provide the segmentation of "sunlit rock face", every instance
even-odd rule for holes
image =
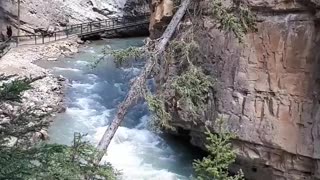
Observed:
[[[49,0],[31,0],[25,1],[21,0],[21,28],[23,34],[34,33],[35,29],[54,29],[58,30],[67,25],[74,24],[96,20],[101,20],[114,17],[120,17],[124,15],[124,10],[129,10],[140,13],[143,11],[149,11],[149,6],[143,1],[139,3],[131,0]],[[0,5],[0,23],[0,30],[5,32],[7,25],[12,25],[14,32],[17,25],[17,14],[18,10],[16,1],[6,0],[1,0]]]
[[[166,25],[168,24],[174,13],[174,4],[173,0],[152,0],[151,5],[151,12],[150,25],[149,27],[151,34],[150,33],[151,38],[159,38],[164,30],[165,30]]]
[[[203,27],[203,32],[194,32],[195,39],[199,41],[200,46],[206,54],[207,59],[202,62],[197,62],[208,74],[217,79],[214,96],[209,103],[204,116],[197,121],[196,125],[188,119],[183,110],[172,107],[175,103],[169,101],[174,98],[174,92],[170,92],[170,87],[166,89],[165,95],[174,116],[173,125],[179,128],[190,131],[191,142],[203,148],[205,140],[203,135],[205,124],[216,130],[218,125],[214,120],[221,116],[225,121],[225,128],[237,134],[238,138],[233,144],[239,156],[238,164],[245,172],[248,179],[279,179],[294,180],[319,178],[320,140],[319,77],[319,26],[317,16],[317,7],[319,7],[319,1],[269,0],[247,0],[245,1],[258,15],[258,32],[250,33],[245,37],[243,45],[239,43],[233,36],[215,29],[212,17],[203,15],[198,21]],[[157,9],[163,9],[162,4],[158,2],[152,17],[156,23],[151,24],[151,33],[156,37],[164,30],[157,26],[160,22],[158,16]],[[159,82],[170,82],[180,68],[177,64],[166,64],[166,73]],[[183,31],[179,31],[178,38],[183,38]],[[181,25],[182,27],[191,22],[186,20]]]

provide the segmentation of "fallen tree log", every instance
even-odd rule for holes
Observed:
[[[180,22],[184,15],[191,1],[192,0],[184,0],[181,4],[178,10],[175,14],[165,31],[160,39],[160,41],[155,44],[155,54],[151,57],[149,57],[143,70],[139,76],[134,80],[128,94],[123,102],[119,105],[117,113],[114,118],[111,124],[105,132],[97,147],[100,153],[96,156],[95,163],[98,164],[101,160],[106,152],[109,145],[117,130],[124,118],[129,108],[134,105],[134,104],[138,99],[143,98],[141,95],[141,91],[145,86],[146,80],[151,72],[155,64],[155,59],[160,59],[163,54],[168,43],[174,33],[176,28]]]

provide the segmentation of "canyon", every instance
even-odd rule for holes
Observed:
[[[183,109],[175,108],[174,98],[176,93],[168,86],[181,70],[178,63],[163,63],[160,68],[163,73],[157,78],[158,86],[165,85],[164,90],[156,92],[164,95],[168,101],[168,108],[173,116],[171,125],[177,128],[176,135],[189,137],[192,144],[205,149],[205,126],[219,133],[217,119],[222,118],[224,122],[223,127],[227,130],[236,134],[237,138],[233,142],[233,146],[238,156],[237,163],[231,168],[237,170],[241,168],[248,179],[271,180],[269,179],[283,180],[320,179],[320,144],[319,67],[319,16],[320,1],[316,0],[241,0],[244,4],[248,5],[257,16],[257,31],[248,33],[241,44],[231,33],[222,32],[216,28],[213,17],[207,14],[202,15],[193,21],[187,16],[179,27],[175,40],[181,40],[188,36],[189,29],[195,24],[203,30],[193,33],[194,37],[206,56],[206,61],[199,61],[195,63],[216,81],[214,91],[210,96],[204,115],[195,122],[189,120]],[[38,29],[60,29],[67,25],[92,20],[98,20],[110,17],[127,16],[132,17],[149,11],[149,2],[151,11],[150,26],[150,37],[155,39],[159,37],[172,17],[176,8],[174,0],[130,1],[75,0],[34,1],[22,1],[22,34],[34,33]],[[0,29],[5,34],[7,24],[11,26],[16,30],[17,25],[16,6],[10,1],[0,1]],[[203,0],[200,5],[205,11],[209,0]],[[19,67],[19,72],[27,72],[25,67]],[[59,97],[62,86],[60,85],[57,91]],[[61,97],[55,100],[60,103]],[[59,82],[55,78],[54,85]],[[71,43],[70,47],[77,46]],[[3,71],[9,70],[3,67]],[[18,57],[14,55],[11,59]]]

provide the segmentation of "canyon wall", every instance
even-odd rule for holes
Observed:
[[[317,9],[320,3],[314,0],[303,1],[289,0],[243,0],[258,16],[258,31],[246,35],[243,43],[239,43],[233,35],[216,29],[212,16],[204,15],[196,19],[197,26],[201,26],[202,31],[193,32],[196,40],[205,54],[207,60],[195,62],[200,67],[209,75],[216,79],[215,90],[208,103],[204,115],[193,123],[181,109],[174,107],[175,92],[169,87],[173,79],[181,70],[178,62],[166,62],[161,71],[166,73],[158,78],[158,83],[165,87],[163,91],[159,92],[166,96],[168,107],[174,117],[171,124],[178,129],[178,133],[185,132],[191,137],[191,143],[204,148],[205,138],[203,134],[206,125],[217,132],[218,126],[216,119],[220,117],[224,119],[224,128],[236,134],[238,138],[233,143],[239,158],[234,168],[242,168],[248,179],[259,180],[281,179],[285,180],[320,179],[320,132],[319,79],[320,75],[319,54],[319,26]],[[170,0],[154,1],[150,27],[152,37],[159,37],[168,19],[173,14]],[[186,34],[187,28],[195,24],[187,18],[180,24],[176,39],[181,39],[190,35]],[[201,3],[204,10],[207,6],[207,0]],[[172,12],[164,12],[168,10]]]

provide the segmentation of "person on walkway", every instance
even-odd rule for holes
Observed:
[[[7,37],[10,38],[12,37],[12,30],[11,26],[7,26]]]

